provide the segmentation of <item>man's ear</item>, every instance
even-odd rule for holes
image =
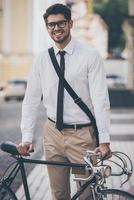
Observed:
[[[71,20],[70,19],[69,24],[70,30],[73,26],[73,21]]]

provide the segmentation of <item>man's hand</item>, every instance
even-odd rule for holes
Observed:
[[[99,145],[100,146],[95,149],[95,153],[100,153],[104,159],[104,157],[107,159],[111,157],[111,153],[110,144],[108,143],[103,143]]]
[[[16,146],[19,153],[24,156],[29,156],[31,151],[32,153],[34,151],[33,144],[31,143],[25,142],[23,142],[21,143]]]

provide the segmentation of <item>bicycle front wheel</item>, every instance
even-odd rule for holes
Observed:
[[[102,190],[101,192],[101,196],[97,199],[99,200],[134,200],[134,195],[131,194],[127,192],[121,190],[113,189],[105,189],[107,190]]]
[[[17,198],[12,190],[6,186],[2,185],[0,185],[0,200],[17,200]]]

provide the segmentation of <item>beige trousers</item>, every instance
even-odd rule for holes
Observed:
[[[93,128],[91,127],[85,127],[81,129],[76,130],[72,129],[63,129],[60,133],[55,127],[55,123],[52,122],[48,120],[47,121],[44,128],[44,140],[45,158],[48,160],[67,162],[70,161],[70,162],[79,163],[84,163],[84,162],[83,158],[86,152],[86,150],[94,150],[96,146],[96,141]],[[69,200],[71,199],[70,194],[70,169],[66,167],[59,167],[49,166],[48,168],[48,172],[52,194],[53,200]],[[85,190],[84,194],[80,196],[79,200],[85,200],[89,194],[91,192]]]

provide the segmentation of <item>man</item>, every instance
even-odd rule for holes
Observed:
[[[47,160],[53,160],[67,162],[74,162],[83,163],[83,157],[85,154],[86,150],[93,150],[101,152],[103,156],[110,154],[109,127],[109,101],[104,70],[102,64],[101,58],[94,48],[80,43],[73,38],[70,31],[73,26],[73,22],[71,19],[71,11],[64,5],[60,4],[56,4],[49,7],[44,15],[43,15],[48,33],[55,43],[54,50],[56,57],[60,66],[64,65],[65,69],[64,74],[65,78],[74,90],[82,99],[87,105],[91,111],[95,116],[99,132],[99,141],[100,143],[98,148],[96,148],[96,140],[93,127],[90,120],[84,112],[78,107],[65,89],[60,86],[60,81],[55,71],[48,53],[48,50],[42,52],[37,58],[30,74],[26,92],[22,108],[22,120],[21,124],[22,134],[22,143],[18,144],[18,149],[21,154],[27,156],[33,148],[33,143],[32,145],[34,128],[36,121],[36,116],[40,102],[41,96],[43,93],[43,103],[47,112],[48,119],[45,125],[44,136],[45,156]],[[68,168],[48,167],[48,171],[52,192],[53,200],[70,200],[70,188],[69,179],[70,172]],[[59,124],[59,116],[63,117]],[[62,101],[59,97],[62,92]],[[84,200],[87,194],[80,199]]]

